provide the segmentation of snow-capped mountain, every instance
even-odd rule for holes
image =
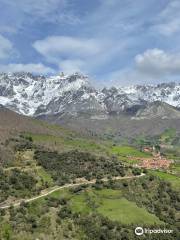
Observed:
[[[30,116],[53,115],[59,114],[60,115],[66,114],[77,115],[78,113],[82,113],[105,116],[111,113],[115,113],[117,114],[137,106],[143,106],[149,103],[158,101],[167,103],[178,108],[180,107],[180,84],[176,83],[164,83],[156,86],[146,85],[140,85],[118,88],[113,87],[109,89],[105,88],[102,90],[98,90],[91,86],[87,76],[77,73],[70,75],[62,75],[48,77],[40,76],[35,76],[30,73],[11,73],[7,74],[3,73],[0,76],[0,103],[6,107],[21,114]]]
[[[86,76],[78,73],[68,76],[61,75],[61,76],[44,77],[42,76],[34,76],[29,73],[15,73],[11,74],[0,74],[0,104],[1,104],[13,110],[22,114],[31,116],[35,116],[43,114],[54,114],[66,112],[68,111],[72,113],[78,111],[88,110],[95,109],[101,110],[102,106],[96,100],[97,91],[92,87],[90,85],[88,81]]]
[[[130,108],[136,106],[140,106],[145,105],[149,103],[160,101],[160,102],[164,102],[172,106],[179,108],[180,106],[180,83],[176,83],[172,82],[174,83],[164,83],[156,85],[137,85],[118,88],[113,87],[109,89],[103,89],[102,92],[104,95],[103,100],[109,111],[116,112],[129,109]]]

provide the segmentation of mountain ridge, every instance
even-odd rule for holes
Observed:
[[[36,76],[30,73],[23,72],[21,73],[0,73],[0,104],[14,111],[27,116],[39,117],[45,115],[59,115],[59,117],[66,115],[77,116],[80,114],[88,114],[94,118],[106,118],[110,115],[114,114],[118,115],[125,112],[126,114],[136,106],[137,110],[153,102],[163,102],[177,108],[180,108],[180,83],[164,83],[156,85],[138,85],[116,88],[117,87],[105,88],[98,90],[90,84],[88,77],[80,73],[75,73],[71,75],[60,75],[48,77],[42,76]]]

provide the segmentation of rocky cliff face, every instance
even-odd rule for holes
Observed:
[[[96,100],[97,92],[93,87],[91,87],[87,79],[87,77],[80,74],[75,74],[68,76],[55,76],[46,78],[42,76],[34,76],[29,73],[17,73],[13,74],[0,74],[0,103],[5,106],[19,113],[26,115],[33,116],[37,116],[43,114],[54,114],[68,112],[74,114],[78,111],[82,111],[86,110],[89,111],[94,109],[98,111],[102,109],[102,105]]]
[[[140,86],[140,85],[118,88],[113,87],[109,89],[105,88],[102,90],[98,90],[91,86],[87,76],[77,73],[71,75],[46,77],[42,76],[35,76],[30,73],[12,73],[6,74],[0,74],[0,103],[6,107],[21,114],[30,116],[55,115],[63,116],[65,114],[76,116],[79,114],[86,114],[97,117],[102,116],[106,117],[112,114],[129,113],[133,114],[138,114],[139,109],[146,107],[150,103],[157,102],[163,102],[180,109],[180,84],[176,83],[164,83],[156,86],[144,85]]]

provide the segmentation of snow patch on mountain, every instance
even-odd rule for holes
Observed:
[[[77,73],[69,76],[53,76],[45,78],[46,77],[39,76],[35,77],[27,73],[9,74],[0,74],[0,103],[8,107],[17,112],[30,116],[38,114],[39,108],[44,110],[43,114],[46,114],[46,108],[52,101],[56,102],[61,98],[66,98],[66,104],[70,104],[73,100],[72,98],[75,93],[81,89],[90,87],[86,76]],[[90,97],[90,93],[86,92],[83,95],[84,99]],[[63,107],[59,107],[60,111],[64,109]],[[47,113],[50,112],[54,112],[47,109]]]
[[[0,74],[0,104],[1,104],[10,109],[19,113],[30,116],[35,116],[51,114],[63,114],[67,113],[75,116],[80,112],[94,114],[95,118],[104,117],[112,112],[117,114],[131,107],[139,105],[144,105],[148,103],[158,101],[167,103],[175,107],[180,108],[180,84],[176,83],[165,83],[154,86],[152,85],[140,85],[117,88],[113,87],[108,89],[98,90],[91,86],[90,82],[87,76],[77,73],[70,75],[61,75],[48,77],[40,76],[35,76],[30,73],[23,72],[25,73],[4,73]]]

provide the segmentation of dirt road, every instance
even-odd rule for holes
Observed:
[[[77,186],[93,184],[97,181],[95,179],[90,181],[85,180],[78,183],[71,184],[67,184],[62,186],[57,186],[50,189],[43,190],[40,195],[27,199],[22,199],[7,205],[0,206],[0,209],[7,209],[11,207],[11,206],[18,207],[23,202],[28,203],[36,200],[40,198],[42,198],[51,194],[54,192],[55,192],[62,189],[69,188]],[[117,177],[113,177],[112,180],[119,180],[128,179],[137,178],[141,177],[145,175],[143,172],[141,175],[133,176]],[[104,181],[102,182],[107,182],[108,180],[109,179],[105,178],[100,180]]]

